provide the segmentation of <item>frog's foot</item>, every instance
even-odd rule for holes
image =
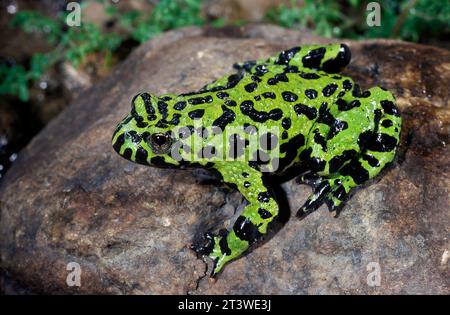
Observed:
[[[201,240],[190,247],[200,256],[203,257],[208,256],[213,262],[213,269],[209,277],[215,277],[221,270],[225,264],[241,255],[248,247],[248,242],[240,241],[233,233],[227,234],[227,230],[221,230],[217,236],[209,232],[204,234]],[[233,239],[233,245],[231,249],[228,245],[228,242]]]
[[[314,182],[310,182],[313,186],[313,192],[304,204],[298,211],[296,215],[298,218],[302,219],[319,208],[324,202],[328,207],[329,211],[336,217],[338,216],[348,196],[348,193],[350,189],[346,183],[348,182],[344,176],[341,176],[337,178],[318,180],[316,178]]]

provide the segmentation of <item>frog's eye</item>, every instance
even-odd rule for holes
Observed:
[[[148,137],[147,142],[155,154],[163,154],[167,153],[170,149],[172,144],[172,139],[169,133],[155,133],[153,134],[152,134]]]

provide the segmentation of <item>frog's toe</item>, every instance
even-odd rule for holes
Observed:
[[[307,200],[302,207],[298,210],[297,214],[296,214],[298,218],[302,219],[308,215],[316,210],[324,203],[326,204],[330,212],[333,216],[337,217],[343,208],[344,204],[348,197],[348,190],[343,183],[345,182],[339,178],[337,179],[325,179],[314,182],[312,182],[314,188],[314,192]]]
[[[323,180],[314,189],[314,193],[310,195],[306,202],[304,204],[297,212],[296,216],[300,219],[302,219],[319,208],[324,202],[331,188],[330,184],[328,180]]]
[[[327,195],[325,199],[325,203],[326,203],[330,212],[334,217],[338,217],[348,197],[348,194],[343,184],[338,184],[334,186],[333,186],[331,190]]]
[[[201,239],[197,241],[189,247],[193,250],[200,256],[208,255],[213,251],[215,242],[214,240],[214,236],[212,233],[208,232],[203,235]]]
[[[315,187],[321,182],[321,177],[316,174],[311,172],[308,172],[301,175],[296,178],[296,182],[299,184],[304,184],[309,185]]]

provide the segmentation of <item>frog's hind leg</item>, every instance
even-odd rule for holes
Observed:
[[[378,87],[375,87],[366,92],[362,98],[357,98],[357,102],[353,102],[353,106],[358,106],[352,110],[346,101],[347,107],[341,102],[342,109],[346,114],[336,115],[336,119],[342,122],[347,120],[349,124],[351,116],[357,122],[364,118],[374,122],[365,129],[354,129],[359,135],[356,143],[349,142],[350,137],[344,133],[335,136],[324,144],[322,141],[318,149],[314,139],[319,137],[314,137],[311,142],[311,154],[310,161],[317,161],[320,157],[314,157],[314,152],[326,145],[327,150],[321,154],[328,161],[318,173],[319,177],[310,183],[314,189],[313,193],[299,210],[296,216],[302,218],[319,208],[321,204],[326,203],[329,209],[333,214],[338,215],[350,193],[353,188],[363,184],[376,176],[394,159],[397,146],[399,142],[399,135],[401,127],[401,119],[392,94]],[[330,130],[318,127],[316,133],[328,139]],[[319,130],[325,131],[322,135]],[[334,152],[341,149],[340,153]],[[346,150],[342,151],[342,145]],[[370,108],[371,103],[374,107]]]
[[[243,195],[249,203],[238,217],[230,231],[223,231],[216,235],[208,233],[204,236],[204,240],[192,247],[198,254],[204,255],[210,257],[214,262],[214,269],[211,276],[215,276],[223,267],[228,262],[239,257],[255,242],[262,236],[267,233],[268,225],[278,216],[279,208],[270,189],[265,182],[263,175],[260,171],[256,170],[245,163],[237,165],[228,165],[217,168],[223,177],[224,182],[234,184]]]

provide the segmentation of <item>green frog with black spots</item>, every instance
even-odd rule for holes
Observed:
[[[210,257],[214,262],[213,276],[217,274],[226,263],[241,256],[250,246],[267,233],[269,224],[278,216],[280,209],[267,178],[296,172],[303,183],[313,186],[313,192],[296,214],[302,219],[325,203],[336,217],[352,190],[377,176],[394,158],[399,142],[401,118],[392,93],[377,86],[364,91],[350,78],[336,74],[350,62],[350,49],[343,44],[294,47],[266,60],[251,61],[235,64],[236,73],[220,78],[196,92],[178,95],[168,94],[157,96],[144,92],[135,96],[131,103],[131,112],[116,128],[112,141],[115,151],[128,160],[145,165],[176,168],[201,167],[218,172],[225,183],[230,184],[241,192],[247,203],[229,231],[213,234],[208,232],[200,242],[191,247],[199,254]]]

